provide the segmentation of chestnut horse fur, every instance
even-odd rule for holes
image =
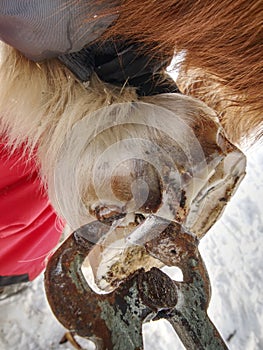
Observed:
[[[218,112],[229,138],[235,143],[239,143],[245,139],[253,142],[262,136],[262,124],[263,102],[262,96],[263,86],[263,67],[262,63],[263,43],[263,6],[261,0],[213,0],[209,1],[197,0],[167,0],[163,1],[143,0],[124,0],[114,9],[119,15],[117,21],[105,34],[105,39],[114,36],[120,36],[141,42],[144,50],[148,50],[154,55],[163,54],[184,53],[184,60],[180,63],[181,72],[178,82],[182,92],[198,97]]]

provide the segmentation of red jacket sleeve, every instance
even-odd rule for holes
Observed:
[[[11,154],[9,149],[7,149],[5,144],[0,142],[0,277],[27,275],[29,280],[33,279],[44,269],[46,258],[50,252],[57,244],[59,240],[63,226],[59,221],[54,211],[49,202],[46,194],[39,178],[37,167],[33,159],[29,159],[22,148]]]

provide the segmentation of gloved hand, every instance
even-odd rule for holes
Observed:
[[[151,57],[142,53],[142,50],[137,43],[131,43],[120,40],[114,40],[105,42],[98,42],[85,48],[78,52],[73,53],[60,56],[59,59],[83,82],[88,81],[94,71],[102,81],[119,86],[131,86],[136,87],[138,95],[151,95],[163,93],[180,92],[173,80],[164,74],[165,68],[170,64],[171,57],[166,57],[162,58],[156,57]]]

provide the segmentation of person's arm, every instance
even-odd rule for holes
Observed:
[[[11,152],[5,143],[0,141],[0,287],[3,286],[33,280],[45,267],[45,261],[51,250],[55,248],[59,240],[63,226],[49,202],[46,192],[43,187],[35,161],[28,156],[23,148],[16,149]]]
[[[31,60],[38,61],[65,53],[74,52],[78,51],[86,45],[99,37],[107,28],[117,16],[100,16],[96,15],[102,10],[102,3],[97,4],[94,0],[67,1],[63,0],[0,0],[0,39],[11,46],[16,48]],[[103,12],[105,13],[114,1],[106,1],[103,4]]]

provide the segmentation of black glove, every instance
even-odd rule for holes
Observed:
[[[171,58],[165,58],[161,60],[157,58],[152,58],[148,55],[143,55],[138,44],[132,44],[121,41],[109,41],[102,43],[96,43],[85,48],[78,52],[61,56],[59,58],[76,76],[82,82],[88,81],[94,71],[102,81],[118,86],[129,86],[136,87],[138,95],[151,95],[163,93],[175,92],[180,93],[174,81],[165,73],[165,68],[169,65]]]

